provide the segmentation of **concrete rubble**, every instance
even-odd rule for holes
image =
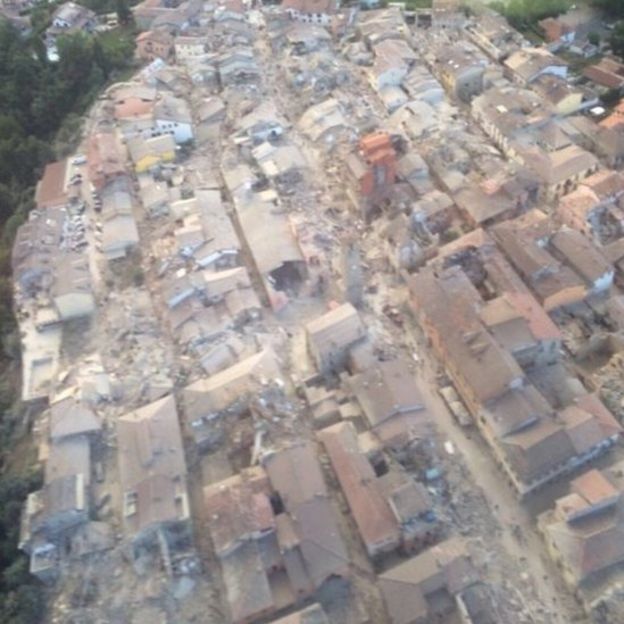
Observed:
[[[455,2],[433,2],[433,10],[338,9],[333,1],[285,0],[281,6],[144,0],[132,10],[141,29],[136,51],[145,65],[129,81],[109,88],[86,120],[84,142],[75,156],[48,166],[37,189],[35,211],[18,233],[12,259],[23,352],[23,399],[43,403],[34,431],[46,477],[42,489],[28,497],[20,543],[30,558],[31,571],[47,584],[51,622],[89,621],[322,624],[456,624],[550,624],[622,622],[622,549],[605,546],[624,530],[619,511],[624,490],[613,468],[623,457],[620,438],[624,416],[621,214],[624,185],[611,167],[624,153],[605,152],[604,132],[624,132],[614,121],[596,128],[594,143],[581,139],[582,98],[567,112],[548,94],[551,80],[569,80],[567,65],[549,51],[534,48],[489,9],[469,19]],[[582,518],[605,538],[578,573]]]

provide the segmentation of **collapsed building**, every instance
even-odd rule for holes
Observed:
[[[447,617],[455,611],[465,612],[463,605],[467,593],[478,584],[479,579],[478,574],[472,563],[465,543],[457,538],[451,538],[398,565],[379,575],[378,581],[392,624],[424,624],[432,620]]]
[[[184,417],[191,434],[200,448],[206,448],[212,441],[211,423],[222,416],[243,414],[248,409],[252,399],[264,389],[280,383],[282,375],[278,361],[274,352],[267,348],[215,373],[207,378],[200,379],[184,388],[182,395],[182,403],[184,407]]]
[[[378,474],[386,466],[381,462],[377,463],[377,470],[359,446],[357,431],[351,422],[343,422],[319,431],[318,436],[325,448],[357,526],[368,555],[372,558],[399,549],[406,553],[417,550],[435,538],[438,527],[429,496],[425,487],[396,468],[388,470],[385,474]]]
[[[91,480],[92,467],[91,452],[99,437],[102,426],[99,418],[88,406],[81,403],[70,393],[65,393],[52,402],[40,427],[41,433],[39,456],[44,465],[44,483],[42,489],[29,494],[22,515],[19,545],[30,557],[30,572],[45,582],[52,582],[58,578],[62,561],[112,547],[113,542],[111,530],[100,532],[99,523],[91,522],[92,499]],[[92,540],[88,535],[93,531],[101,533],[102,541]],[[76,552],[76,540],[83,540],[80,552]]]
[[[492,235],[516,270],[535,294],[546,311],[550,311],[578,303],[589,297],[608,293],[614,279],[614,269],[601,252],[590,240],[582,236],[578,231],[567,228],[555,230],[544,213],[534,210],[520,217],[497,225],[492,228]]]
[[[351,185],[347,190],[357,214],[368,220],[376,213],[380,211],[383,206],[390,198],[397,175],[397,160],[396,153],[390,137],[387,133],[379,132],[362,137],[359,142],[359,151],[349,155],[345,162],[347,172]]]
[[[334,577],[349,577],[349,559],[339,531],[336,518],[313,446],[308,443],[301,443],[279,450],[270,452],[263,456],[260,466],[253,467],[225,481],[213,484],[204,488],[204,504],[207,512],[209,532],[221,567],[231,620],[236,623],[249,622],[256,618],[269,615],[306,599]]]

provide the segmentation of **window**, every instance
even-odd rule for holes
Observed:
[[[278,492],[274,492],[270,497],[270,502],[274,515],[278,515],[285,512],[285,508],[282,500]]]

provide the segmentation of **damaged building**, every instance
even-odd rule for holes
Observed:
[[[216,554],[220,562],[231,620],[237,624],[272,614],[306,599],[335,577],[347,577],[349,573],[349,560],[313,447],[307,442],[267,453],[262,459],[261,464],[223,481],[204,488],[204,503],[209,519],[208,527]]]

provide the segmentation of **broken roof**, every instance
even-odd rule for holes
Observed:
[[[313,587],[318,588],[331,576],[344,576],[348,573],[349,558],[339,530],[334,510],[330,502],[318,459],[311,443],[304,442],[264,455],[261,460],[274,489],[278,493],[291,520],[298,539],[302,556]]]
[[[30,540],[40,532],[53,533],[70,528],[85,521],[88,510],[88,496],[84,474],[73,474],[53,479],[46,483],[41,490],[29,494],[22,520],[22,525],[20,535],[20,548],[27,548]]]
[[[550,67],[562,67],[567,68],[567,64],[561,59],[553,54],[545,48],[523,48],[513,53],[504,61],[504,65],[510,69],[522,79],[527,82],[531,82],[533,80]]]
[[[184,388],[182,395],[185,408],[186,419],[190,422],[203,417],[209,417],[227,408],[238,400],[244,398],[247,394],[280,377],[280,369],[275,355],[271,349],[265,349],[206,379],[201,379]]]
[[[359,533],[370,556],[375,555],[377,549],[399,544],[401,534],[397,520],[392,511],[380,484],[368,459],[359,449],[357,433],[352,423],[344,422],[321,430],[318,435],[326,450],[357,525]]]
[[[595,193],[600,202],[607,201],[612,201],[624,194],[624,176],[621,172],[607,169],[596,172],[582,181],[582,187],[586,187]]]
[[[222,481],[204,487],[204,506],[213,545],[217,554],[221,558],[227,556],[246,541],[252,539],[257,539],[269,531],[275,531],[275,521],[269,498],[270,492],[268,478],[261,468],[255,467]]]
[[[122,175],[126,173],[126,169],[121,147],[114,132],[97,132],[90,135],[88,140],[87,163],[89,179],[97,189],[109,178]]]
[[[298,123],[300,129],[313,141],[328,140],[333,134],[341,131],[348,127],[346,119],[343,114],[341,106],[337,99],[331,98],[317,104],[309,107],[301,117]]]
[[[168,133],[163,135],[152,137],[147,139],[141,138],[135,138],[128,141],[127,145],[132,161],[136,164],[140,162],[143,158],[151,156],[160,158],[172,154],[176,154],[176,145],[174,137]]]
[[[577,231],[567,228],[563,228],[554,234],[550,240],[552,246],[572,268],[575,272],[591,285],[606,275],[613,272],[613,267],[605,258],[603,254],[592,244],[590,240]]]
[[[582,96],[582,91],[578,90],[566,79],[559,76],[548,74],[542,74],[532,83],[532,88],[546,100],[551,104],[556,106],[571,96]]]
[[[253,149],[252,154],[261,170],[268,178],[278,177],[288,173],[294,169],[299,170],[307,168],[308,164],[303,152],[294,144],[281,144],[277,146],[268,142],[264,142]]]
[[[101,428],[100,420],[88,406],[84,405],[72,397],[66,397],[52,403],[49,410],[50,418],[50,438],[53,440],[59,440],[63,438],[72,436],[99,432]]]
[[[421,618],[427,618],[430,614],[428,599],[438,592],[445,591],[454,596],[476,582],[478,578],[476,571],[472,565],[464,542],[458,538],[452,538],[428,549],[422,553],[392,568],[378,576],[378,581],[392,624],[411,624]]]
[[[557,211],[561,216],[564,222],[570,223],[571,220],[575,220],[579,218],[585,221],[589,217],[591,212],[600,204],[600,199],[592,189],[583,184],[572,192],[562,197],[559,201],[557,207]]]
[[[160,100],[156,102],[153,112],[155,120],[169,121],[181,124],[192,124],[192,119],[190,109],[186,101],[168,94],[163,94]]]
[[[518,380],[524,376],[519,366],[510,354],[500,347],[479,321],[475,313],[481,297],[463,271],[457,267],[451,267],[436,277],[431,269],[426,269],[411,278],[410,289],[417,308],[436,328],[436,332],[445,346],[448,356],[462,373],[475,396],[483,404],[505,393]]]

